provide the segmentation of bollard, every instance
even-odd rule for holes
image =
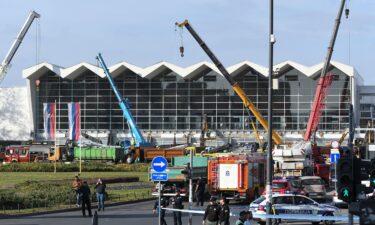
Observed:
[[[92,225],[98,225],[98,215],[97,211],[95,211],[93,216],[92,219]]]

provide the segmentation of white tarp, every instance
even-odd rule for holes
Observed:
[[[23,141],[30,140],[30,133],[32,129],[32,118],[30,110],[28,103],[29,96],[26,87],[17,87],[15,88],[0,88],[0,140],[17,141]]]

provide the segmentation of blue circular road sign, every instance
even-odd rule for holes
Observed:
[[[151,164],[152,168],[155,172],[163,172],[167,169],[168,165],[167,161],[164,157],[160,156],[156,156],[158,157],[154,157]]]

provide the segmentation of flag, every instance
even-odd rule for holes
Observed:
[[[68,103],[68,107],[69,125],[69,139],[74,141],[79,140],[80,136],[80,103]]]
[[[56,120],[56,103],[43,103],[44,124],[45,136],[46,140],[54,140],[55,138],[56,128],[55,124]]]

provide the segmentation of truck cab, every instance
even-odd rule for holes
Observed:
[[[35,162],[40,161],[44,159],[44,155],[42,152],[38,152],[30,151],[30,146],[14,145],[13,146],[9,146],[5,148],[5,152],[4,161],[5,163],[9,163],[28,162]]]

